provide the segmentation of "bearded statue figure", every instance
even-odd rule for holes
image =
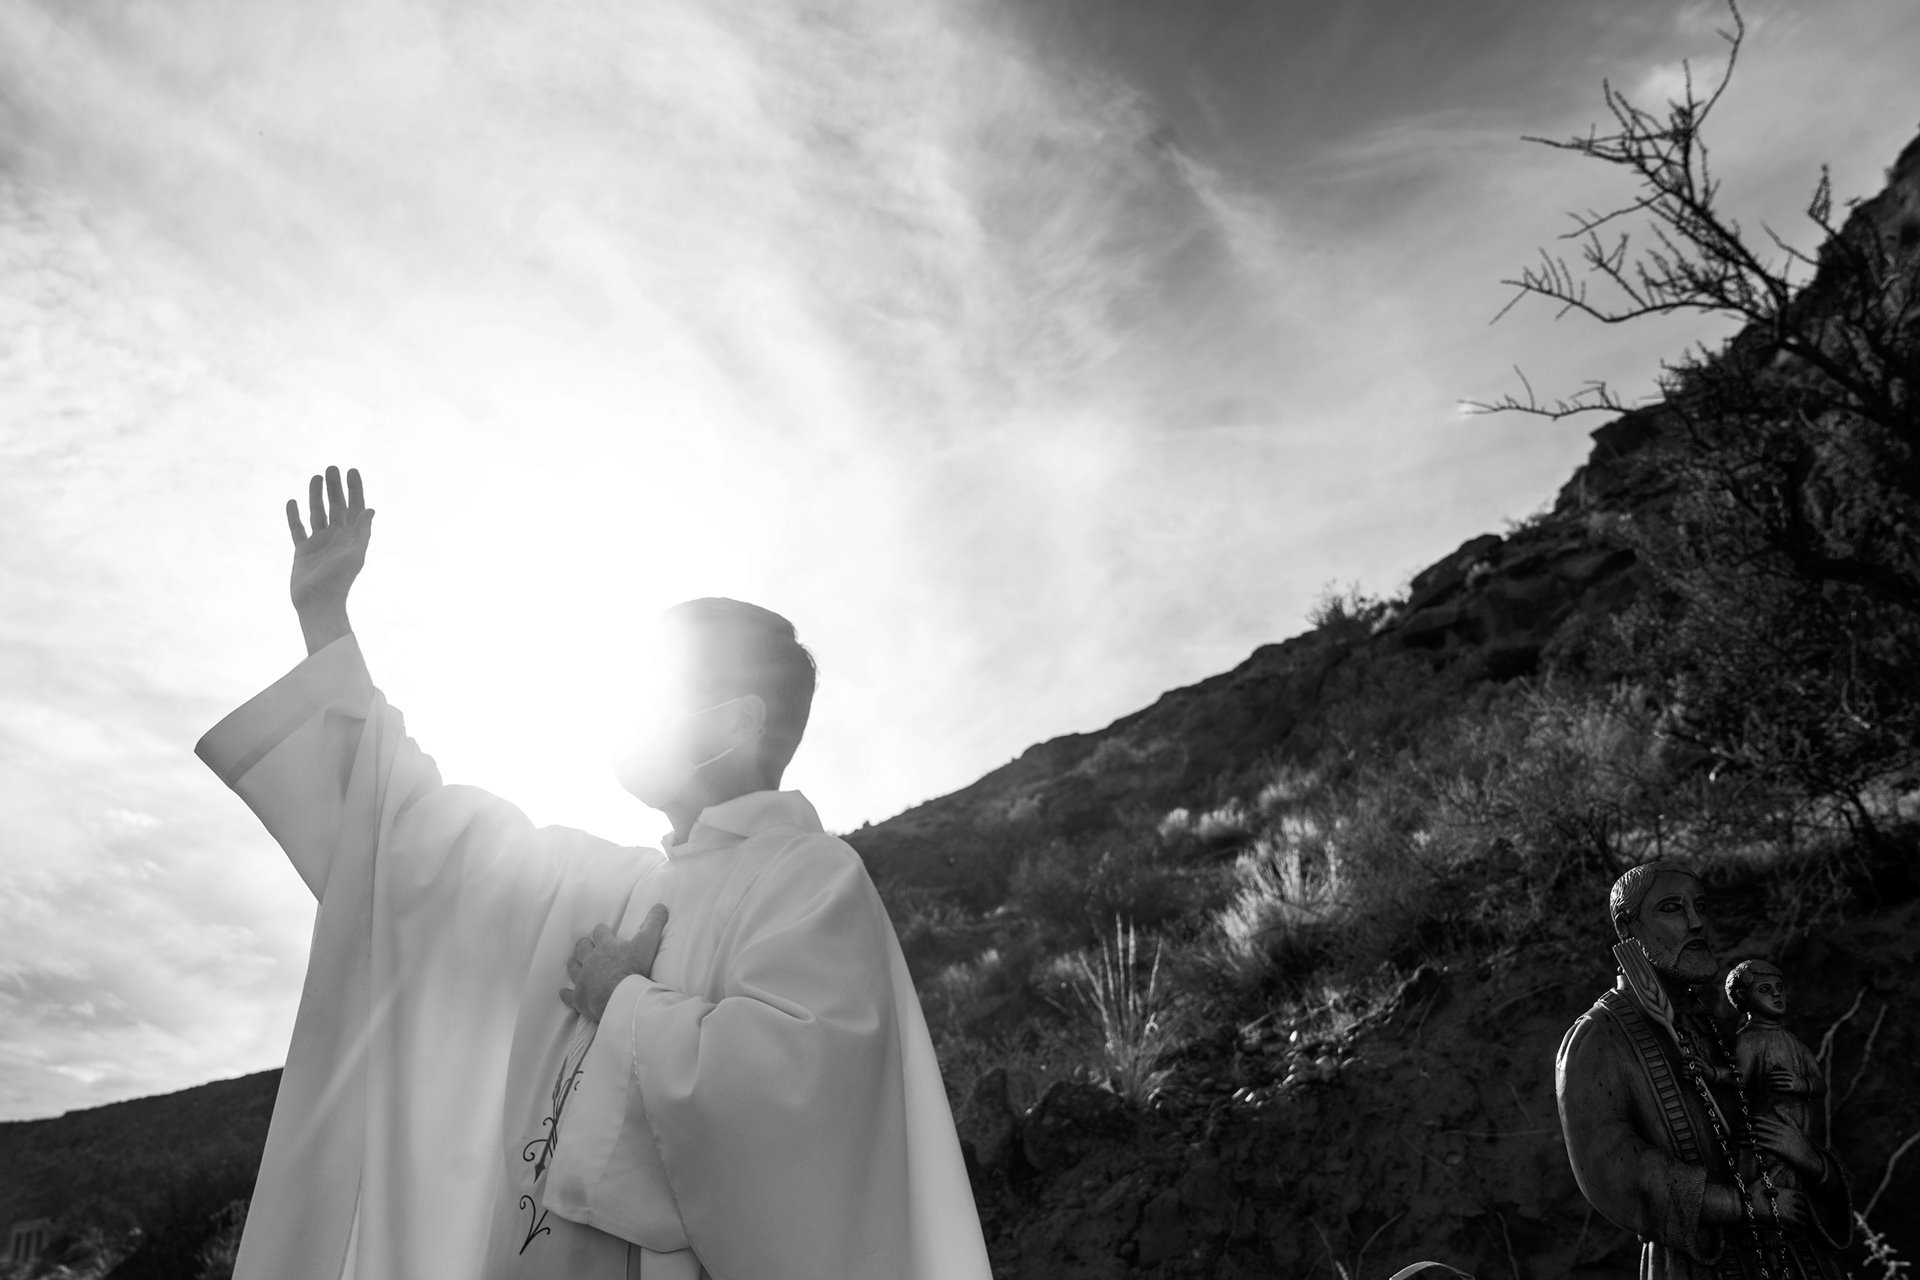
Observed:
[[[1717,992],[1720,968],[1708,934],[1708,901],[1701,880],[1684,865],[1656,862],[1631,869],[1614,884],[1610,899],[1619,980],[1566,1032],[1555,1063],[1558,1104],[1569,1159],[1581,1190],[1600,1215],[1641,1237],[1641,1280],[1841,1280],[1840,1254],[1851,1237],[1852,1205],[1846,1174],[1834,1156],[1779,1116],[1750,1109],[1727,1038],[1700,995]],[[1793,1178],[1774,1178],[1775,1169],[1792,1170]]]

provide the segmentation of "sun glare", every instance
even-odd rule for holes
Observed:
[[[641,505],[603,468],[567,485],[519,485],[510,530],[482,527],[466,539],[413,538],[411,528],[460,525],[468,514],[444,494],[407,493],[404,501],[432,508],[406,511],[398,494],[385,498],[396,525],[404,518],[411,530],[382,549],[383,609],[364,620],[375,679],[407,716],[410,731],[435,759],[446,781],[479,785],[516,803],[537,823],[576,826],[625,843],[656,841],[661,821],[620,789],[612,763],[640,727],[667,713],[658,686],[668,656],[655,636],[658,616],[680,600],[706,595],[754,593],[755,548],[770,534],[751,513],[719,524],[696,519],[690,506],[700,498],[671,489]],[[501,601],[473,622],[475,597]],[[464,492],[498,490],[490,476]]]

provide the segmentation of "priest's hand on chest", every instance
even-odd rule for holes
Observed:
[[[571,987],[560,989],[560,998],[568,1007],[592,1021],[598,1022],[616,986],[629,976],[650,977],[669,913],[663,904],[654,905],[633,937],[621,939],[606,925],[597,926],[590,935],[578,939],[566,966]]]

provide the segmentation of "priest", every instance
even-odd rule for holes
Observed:
[[[359,475],[331,468],[310,482],[308,523],[287,503],[294,550],[291,590],[309,657],[206,734],[196,752],[256,813],[319,901],[306,983],[235,1273],[239,1280],[486,1280],[564,1276],[595,1280],[765,1280],[824,1276],[985,1280],[989,1267],[931,1043],[886,912],[852,849],[824,832],[810,803],[778,784],[805,728],[813,690],[813,664],[782,617],[739,601],[697,600],[667,613],[651,718],[618,768],[626,787],[672,822],[664,850],[626,848],[568,828],[536,827],[513,805],[475,788],[445,784],[371,680],[346,614],[347,592],[363,565],[372,523]]]

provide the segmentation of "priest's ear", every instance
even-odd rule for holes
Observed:
[[[750,699],[757,712],[756,726],[759,731],[756,736],[757,756],[769,786],[776,789],[799,745],[809,709],[811,689],[806,689],[804,701],[799,702],[797,716],[788,704],[794,701],[788,690],[777,691],[772,702],[757,696]]]
[[[768,706],[764,697],[756,693],[749,693],[739,699],[732,713],[733,721],[730,727],[730,735],[743,742],[758,744],[767,730]]]
[[[769,788],[777,788],[789,751],[782,751],[768,727],[769,709],[766,699],[760,694],[753,693],[742,696],[730,713],[728,740],[743,757],[751,756]]]

